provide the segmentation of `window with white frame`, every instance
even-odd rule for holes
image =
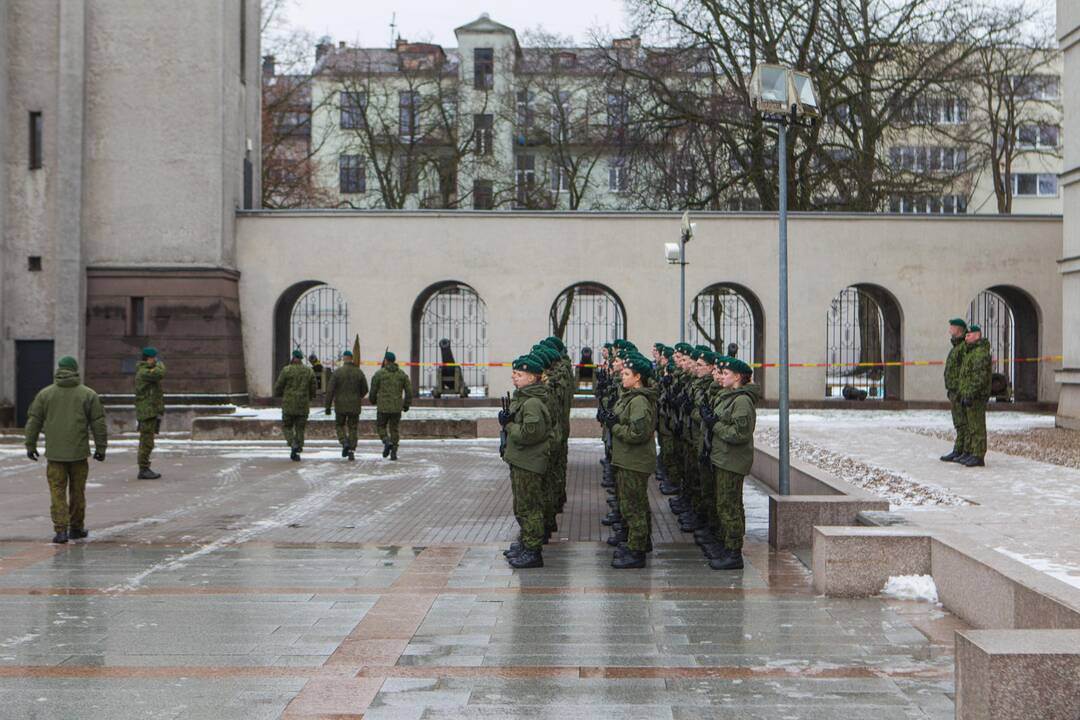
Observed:
[[[1012,190],[1013,196],[1046,197],[1056,197],[1058,193],[1058,180],[1056,174],[1048,173],[1015,173],[1011,175]]]
[[[491,155],[493,151],[493,116],[490,114],[475,114],[473,118],[474,120],[474,133],[475,151],[477,155]]]
[[[405,141],[410,141],[419,135],[419,119],[420,99],[419,92],[407,90],[399,92],[399,137]]]
[[[360,155],[340,155],[339,160],[339,188],[341,193],[346,194],[366,193],[365,165]]]
[[[1059,148],[1060,132],[1060,126],[1051,124],[1029,124],[1019,126],[1017,130],[1017,143],[1021,148],[1030,149],[1055,149]]]
[[[1060,99],[1060,76],[1051,74],[1037,74],[1028,76],[1010,76],[1009,81],[1015,95],[1019,99],[1051,101]]]
[[[890,197],[889,206],[889,211],[895,213],[924,214],[965,214],[967,209],[967,198],[963,195],[949,194],[947,195],[894,195]]]
[[[625,192],[629,189],[629,170],[624,159],[618,158],[609,161],[609,191],[618,193]]]
[[[533,121],[532,108],[535,94],[527,90],[518,90],[516,98],[516,106],[515,121],[516,127],[520,130],[524,130],[531,127]]]
[[[340,109],[340,128],[345,129],[359,129],[365,127],[367,100],[367,93],[360,91],[343,91],[339,93]]]
[[[570,176],[568,168],[553,165],[551,169],[551,189],[553,193],[569,192]]]
[[[925,125],[938,125],[963,124],[968,121],[968,102],[966,98],[955,96],[931,96],[919,96],[905,107],[901,114],[902,119],[913,123]]]
[[[897,169],[915,172],[931,172],[963,170],[966,164],[966,150],[961,148],[934,146],[891,146],[890,151],[890,161],[893,167]]]
[[[551,123],[550,134],[553,142],[566,142],[570,140],[570,122],[572,110],[570,91],[559,91],[551,108]]]
[[[529,154],[516,155],[515,188],[516,186],[516,198],[518,206],[523,206],[527,204],[530,196],[535,186],[535,155]]]

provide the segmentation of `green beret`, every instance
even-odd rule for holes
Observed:
[[[949,321],[949,325],[967,329],[967,325],[966,321],[961,318],[954,318]]]
[[[667,359],[671,359],[674,353],[674,348],[664,345],[661,350],[661,354]]]
[[[513,362],[512,366],[514,370],[523,371],[538,375],[542,373],[544,368],[541,360],[533,355],[529,354],[517,357]]]
[[[553,349],[546,345],[540,344],[535,344],[531,349],[529,354],[541,361],[542,365],[546,369],[551,366],[554,361],[553,353]]]
[[[612,343],[613,346],[620,349],[626,346],[627,341],[622,338],[616,338]]]
[[[292,358],[301,359],[303,359],[303,353],[300,349],[296,349],[292,351]]]
[[[396,362],[396,353],[387,350],[384,354],[384,361]]]
[[[629,356],[623,365],[634,372],[647,378],[651,378],[653,374],[652,362],[638,354]]]
[[[704,359],[707,364],[715,366],[719,364],[718,360],[722,357],[720,354],[713,351],[706,351],[701,354],[702,359]]]
[[[753,375],[753,368],[743,361],[737,358],[730,358],[726,368],[737,374],[744,375]]]
[[[634,351],[637,352],[638,350],[637,346],[632,342],[628,340],[626,340],[624,346],[625,347]]]
[[[562,340],[556,336],[548,336],[542,343],[551,347],[561,355],[566,351],[566,347]]]
[[[660,342],[656,342],[653,347],[657,352],[661,352],[662,353],[665,346],[664,343]]]
[[[352,357],[353,353],[348,349],[346,349],[340,354],[344,357]]]
[[[613,343],[607,342],[609,343],[604,343],[603,348],[607,349],[610,351],[614,347]]]
[[[685,355],[689,355],[692,351],[693,348],[689,344],[684,342],[679,342],[674,347],[675,352],[678,352]]]
[[[142,355],[145,357],[157,357],[158,351],[156,348],[147,346],[142,349]]]
[[[716,362],[714,363],[717,367],[722,369],[729,367],[731,362],[735,359],[730,356],[717,354]]]
[[[78,371],[78,364],[76,358],[69,356],[63,356],[58,362],[58,367],[61,368],[73,371]]]
[[[669,373],[673,373],[677,370],[677,366],[674,361],[669,359],[666,365],[666,371]]]
[[[977,324],[972,324],[967,328],[967,332],[974,333],[981,333],[982,331],[981,326]]]
[[[701,358],[703,351],[700,346],[696,346],[691,348],[688,354],[693,360],[697,360]]]

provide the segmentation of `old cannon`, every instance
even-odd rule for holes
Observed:
[[[432,397],[439,398],[444,394],[455,395],[465,398],[469,396],[469,389],[464,379],[462,368],[456,364],[449,339],[443,338],[438,343],[440,351],[442,365],[437,368],[435,386],[432,391]]]
[[[593,352],[591,347],[586,346],[581,349],[580,354],[580,361],[576,369],[576,390],[594,390],[595,380],[595,367],[593,367]]]

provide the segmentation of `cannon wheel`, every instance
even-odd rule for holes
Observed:
[[[467,385],[463,385],[461,390],[460,393],[460,397],[463,398],[467,398],[469,395],[469,388]]]
[[[440,388],[434,388],[432,391],[432,396],[435,400],[440,398],[442,393]]]

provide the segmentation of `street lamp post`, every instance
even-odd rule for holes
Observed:
[[[761,113],[764,121],[777,125],[779,165],[778,211],[779,235],[778,247],[779,325],[779,491],[781,495],[790,495],[790,441],[789,418],[790,401],[789,380],[787,196],[787,132],[790,125],[812,126],[819,114],[816,91],[809,75],[780,65],[762,64],[755,68],[751,78],[751,103],[755,110]]]
[[[681,234],[679,243],[665,243],[665,254],[668,264],[676,264],[680,266],[680,295],[679,306],[680,310],[679,321],[679,343],[685,342],[685,320],[686,316],[685,307],[685,268],[687,264],[685,252],[687,243],[691,240],[696,224],[690,222],[688,210],[681,217]]]

